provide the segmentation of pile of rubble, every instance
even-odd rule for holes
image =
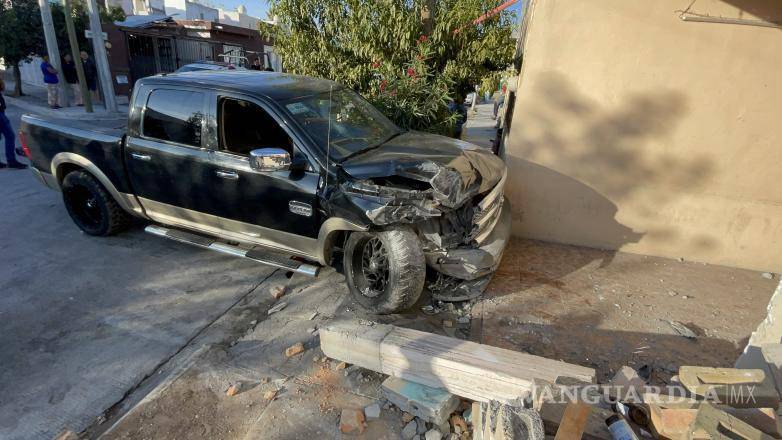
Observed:
[[[320,329],[321,348],[327,356],[353,368],[366,369],[389,376],[382,382],[382,399],[363,408],[345,408],[341,410],[339,428],[343,434],[362,434],[369,423],[380,418],[383,411],[398,414],[402,422],[400,436],[406,440],[504,440],[543,439],[553,435],[555,439],[640,439],[644,438],[677,439],[763,439],[782,438],[777,418],[782,382],[782,344],[763,345],[761,354],[748,369],[683,366],[665,387],[651,386],[631,367],[623,367],[609,384],[595,385],[595,370],[562,362],[439,335],[366,321],[350,320],[333,322]]]

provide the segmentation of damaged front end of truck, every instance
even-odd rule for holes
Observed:
[[[413,229],[421,243],[427,268],[425,287],[436,300],[461,301],[476,298],[484,291],[499,263],[510,234],[510,208],[504,196],[504,187],[507,175],[506,166],[500,158],[471,144],[457,140],[425,134],[411,134],[375,153],[371,152],[342,164],[342,168],[349,177],[341,182],[336,193],[343,206],[347,204],[375,228],[386,228],[404,224]]]

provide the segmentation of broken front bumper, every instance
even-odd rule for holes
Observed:
[[[481,244],[476,247],[463,247],[447,250],[429,252],[425,254],[428,266],[441,274],[461,280],[468,281],[475,281],[493,273],[499,265],[505,247],[510,237],[511,225],[510,203],[504,198],[495,224],[489,233],[481,240]],[[488,280],[483,284],[488,284]]]

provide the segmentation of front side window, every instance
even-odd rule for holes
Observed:
[[[218,119],[220,127],[220,137],[221,149],[240,155],[249,155],[251,150],[263,148],[281,148],[293,156],[293,141],[287,133],[273,117],[261,107],[249,101],[230,98],[222,98],[218,107]]]
[[[148,137],[197,147],[201,147],[201,134],[203,115],[204,93],[180,90],[155,90],[150,94],[144,114],[143,125],[143,134]]]
[[[291,100],[285,102],[285,107],[319,146],[325,150],[327,142],[331,144],[329,150],[331,157],[338,161],[367,149],[376,147],[403,131],[358,94],[346,88],[333,91]]]

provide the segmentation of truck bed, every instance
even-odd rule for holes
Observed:
[[[120,192],[129,192],[129,185],[125,177],[122,152],[124,135],[127,121],[125,116],[119,116],[115,119],[84,121],[61,118],[46,118],[34,115],[23,115],[21,126],[25,144],[30,152],[30,158],[33,168],[44,176],[54,174],[52,162],[59,163],[58,156],[80,156],[97,166]]]

